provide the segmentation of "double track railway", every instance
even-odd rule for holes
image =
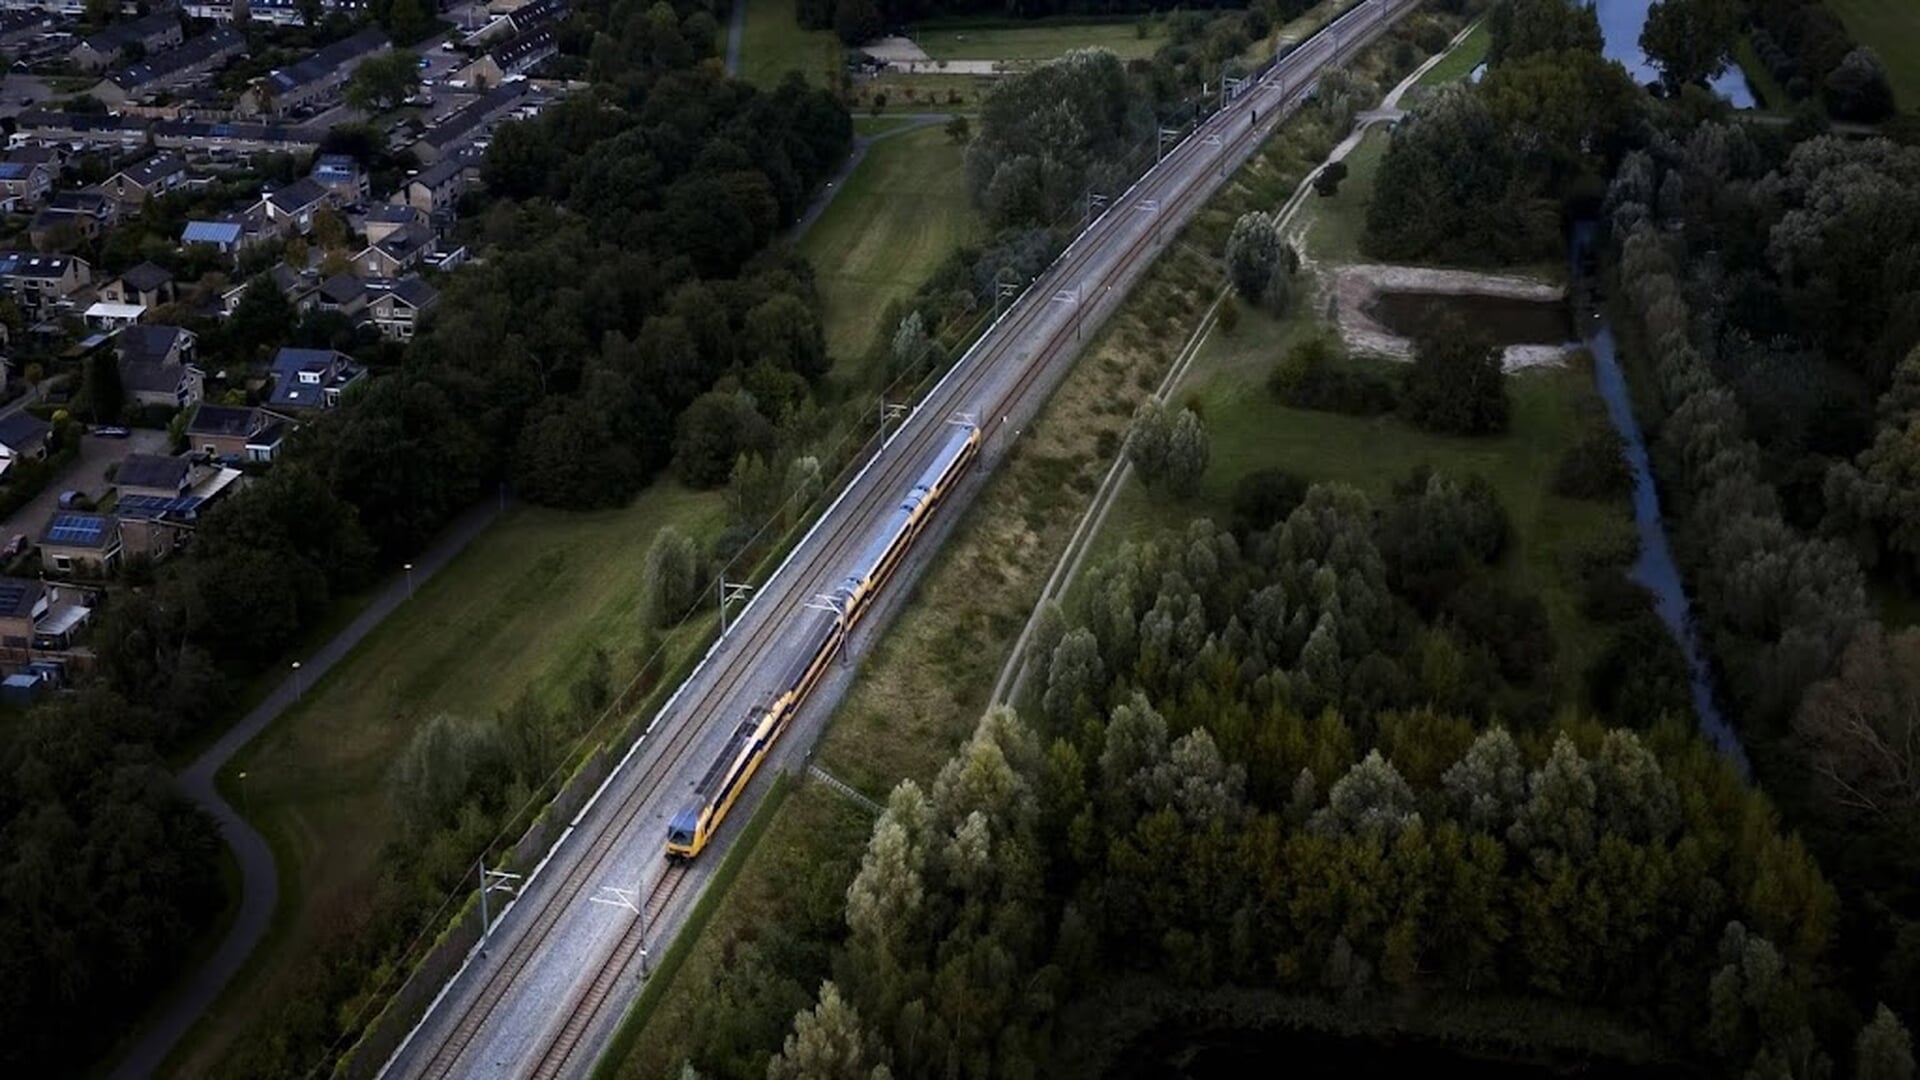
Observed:
[[[632,759],[638,771],[602,790],[604,805],[584,813],[500,922],[494,940],[505,952],[471,961],[389,1062],[383,1076],[574,1076],[592,1063],[587,1041],[611,1023],[608,1007],[647,940],[698,889],[689,889],[700,864],[663,860],[664,828],[654,827],[664,803],[670,810],[688,772],[704,768],[703,742],[743,717],[783,645],[781,634],[819,593],[827,591],[932,455],[954,414],[975,416],[983,433],[982,473],[1010,440],[1000,434],[1010,417],[1036,409],[1076,348],[1087,316],[1102,317],[1151,260],[1143,259],[1263,140],[1274,122],[1303,96],[1319,67],[1357,51],[1377,29],[1416,0],[1368,0],[1283,58],[1237,100],[1202,124],[1095,221],[935,387],[868,467],[857,475],[739,619],[675,701],[655,720]],[[599,891],[626,898],[617,932],[590,934],[586,951],[563,927]],[[513,992],[527,980],[542,984],[519,995]],[[604,899],[594,915],[622,907]],[[1054,303],[1066,292],[1077,311]],[[630,882],[631,890],[607,885],[609,879]]]

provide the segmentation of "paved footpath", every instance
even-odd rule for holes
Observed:
[[[833,176],[827,180],[790,230],[789,240],[797,244],[811,228],[828,206],[844,187],[846,182],[864,159],[870,145],[874,142],[937,124],[943,124],[952,118],[950,113],[919,113],[915,114],[883,114],[882,118],[903,120],[902,124],[873,135],[855,134],[849,153]]]
[[[127,1080],[154,1075],[190,1027],[207,1011],[268,930],[277,902],[277,874],[272,851],[260,833],[222,798],[214,782],[220,769],[296,700],[296,686],[290,677],[265,697],[250,713],[181,773],[178,779],[185,794],[216,821],[241,871],[242,895],[240,912],[217,949],[186,986],[179,988],[162,1016],[147,1029],[114,1070],[112,1080]],[[406,575],[397,575],[350,625],[301,664],[300,684],[311,688],[411,594]],[[503,500],[487,498],[454,521],[413,561],[413,588],[429,580],[500,514]]]
[[[739,60],[746,18],[747,0],[733,0],[730,17],[725,58],[725,73],[731,77],[739,77]]]

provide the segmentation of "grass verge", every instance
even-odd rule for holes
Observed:
[[[1742,35],[1737,42],[1733,54],[1735,62],[1759,101],[1759,107],[1771,110],[1789,110],[1795,104],[1760,59],[1749,35]]]
[[[861,373],[852,369],[863,360],[889,303],[908,297],[951,253],[978,233],[978,224],[965,192],[962,164],[963,150],[936,125],[875,141],[842,190],[804,237],[799,249],[814,265],[825,311],[827,342],[838,382],[858,381]]]
[[[770,88],[778,84],[789,71],[798,71],[812,86],[829,86],[841,70],[841,49],[835,35],[829,31],[807,31],[798,26],[795,0],[737,0],[748,4],[740,51],[740,77],[760,88]]]
[[[649,489],[625,509],[579,515],[528,507],[513,508],[373,631],[334,671],[233,760],[224,783],[274,846],[283,899],[267,938],[172,1059],[174,1075],[205,1076],[241,1033],[254,1028],[302,990],[309,961],[329,942],[359,926],[379,886],[381,847],[396,829],[386,775],[420,723],[442,712],[481,718],[510,703],[525,689],[554,704],[583,670],[595,646],[608,650],[618,686],[638,667],[643,628],[636,617],[644,553],[652,532],[667,522],[700,537],[717,530],[725,513],[721,497],[662,484]]]
[[[1482,19],[1459,45],[1418,80],[1416,86],[1431,87],[1456,82],[1465,78],[1486,59],[1490,46],[1490,34],[1486,21]]]
[[[717,943],[733,940],[752,925],[741,923],[749,908],[722,900],[738,895],[767,894],[782,887],[780,879],[767,880],[767,862],[786,870],[801,870],[786,860],[797,838],[791,835],[792,823],[829,824],[820,819],[836,805],[852,810],[817,784],[806,784],[792,801],[795,811],[783,816],[778,813],[795,793],[795,780],[783,771],[716,871],[606,1047],[591,1074],[593,1080],[676,1075],[675,1062],[657,1059],[661,1040],[642,1038],[656,1022],[685,1032],[685,1025],[724,1024],[724,1017],[690,1011],[683,989],[690,985],[712,990],[725,978],[721,958],[711,955]],[[780,845],[769,860],[752,864],[756,872],[735,886],[751,856],[764,843]],[[694,977],[684,983],[676,977],[685,969]]]
[[[1156,21],[1145,17],[1125,20],[1063,21],[944,20],[916,27],[913,37],[923,51],[936,60],[1045,61],[1077,48],[1107,48],[1124,59],[1151,57],[1164,41]]]
[[[1871,45],[1885,64],[1898,106],[1903,109],[1920,109],[1920,6],[1909,0],[1827,0],[1827,5],[1840,19],[1855,41]]]

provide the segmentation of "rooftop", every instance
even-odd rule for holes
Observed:
[[[169,271],[150,262],[143,262],[131,268],[121,275],[121,280],[128,289],[142,293],[155,291],[172,281],[173,277]]]
[[[189,332],[178,327],[159,325],[138,324],[122,329],[115,338],[124,365],[160,365],[172,350],[176,342]],[[142,387],[138,389],[172,389],[178,374],[169,376],[164,386]]]
[[[267,195],[265,200],[282,214],[292,214],[328,199],[331,193],[322,185],[310,177],[303,177],[287,186]]]
[[[0,445],[15,450],[27,449],[37,440],[44,440],[51,432],[51,425],[23,410],[0,417]]]
[[[46,586],[39,580],[10,577],[0,577],[0,617],[22,618],[32,616],[35,609],[45,594]]]
[[[261,416],[257,410],[249,407],[223,406],[202,403],[186,425],[187,434],[235,436],[239,437],[252,435],[260,425]]]
[[[178,18],[175,12],[169,10],[156,12],[141,18],[115,23],[86,38],[84,43],[98,53],[106,53],[116,51],[134,43],[165,32],[171,27],[178,28]]]
[[[292,66],[272,72],[266,79],[279,94],[305,86],[331,76],[346,63],[389,47],[391,41],[384,32],[376,28],[371,28],[320,49]]]
[[[43,536],[42,544],[71,548],[104,549],[111,546],[116,539],[116,520],[110,515],[73,512],[63,512],[54,514]]]
[[[230,245],[239,243],[244,231],[243,226],[236,222],[189,221],[181,235],[183,243],[205,243],[221,245]]]
[[[245,36],[230,26],[221,26],[204,35],[189,39],[177,48],[167,51],[152,59],[131,65],[109,76],[108,81],[128,91],[177,77],[189,69],[208,62],[221,53],[233,49],[245,49]]]
[[[123,488],[130,487],[155,488],[177,491],[185,484],[190,468],[190,462],[184,458],[131,452],[121,462],[115,476],[116,485]]]

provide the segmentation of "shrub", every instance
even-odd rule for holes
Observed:
[[[1268,389],[1283,403],[1293,407],[1365,416],[1390,412],[1397,406],[1393,383],[1382,375],[1352,366],[1329,338],[1317,337],[1295,344],[1268,378]]]
[[[1306,480],[1283,469],[1268,467],[1245,474],[1236,484],[1232,498],[1232,526],[1236,532],[1244,535],[1264,531],[1285,520],[1304,499],[1309,485]]]
[[[1628,490],[1631,484],[1631,471],[1626,460],[1624,442],[1607,421],[1597,420],[1590,423],[1580,439],[1563,453],[1555,471],[1554,488],[1556,493],[1569,498],[1604,499]]]
[[[1508,429],[1510,413],[1500,349],[1469,332],[1458,320],[1448,320],[1415,341],[1415,359],[1405,385],[1404,402],[1409,419],[1424,429],[1447,434],[1478,435],[1502,433]]]

